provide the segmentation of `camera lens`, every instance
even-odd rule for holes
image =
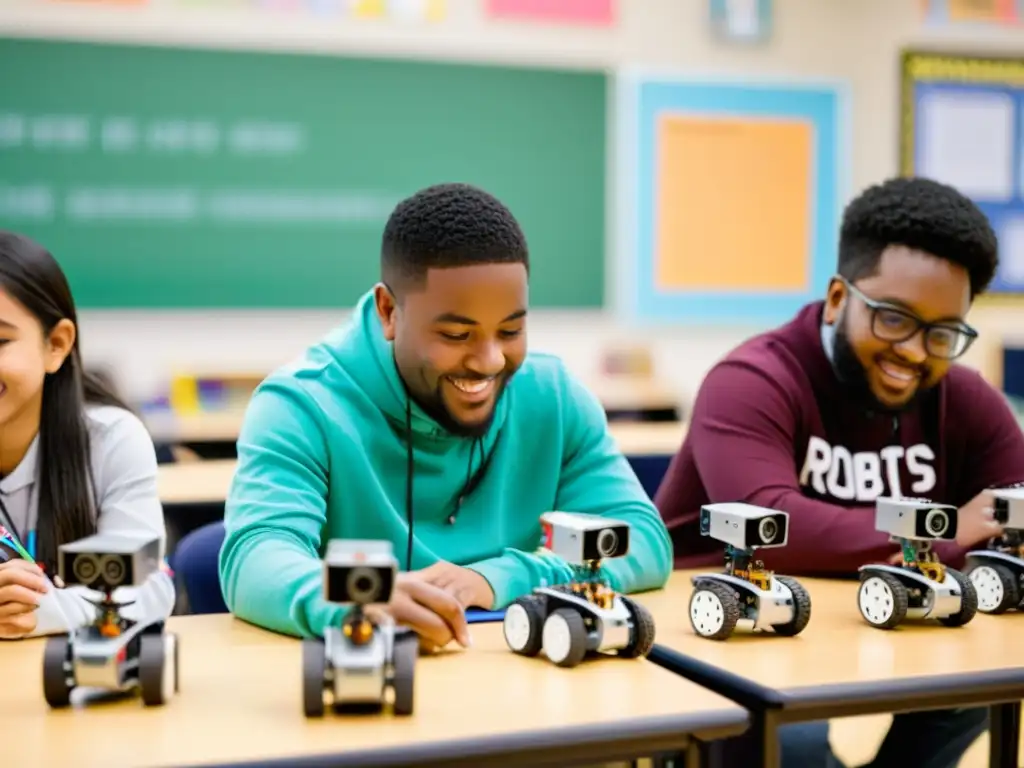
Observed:
[[[351,601],[356,603],[365,604],[375,602],[380,594],[383,586],[380,575],[374,568],[353,568],[348,575],[346,582],[346,590]]]
[[[759,527],[759,533],[762,543],[766,544],[772,542],[778,534],[778,524],[774,518],[769,517],[761,520]]]
[[[939,536],[946,532],[949,526],[949,520],[948,516],[944,510],[933,509],[929,510],[925,518],[925,528],[928,533],[933,536]]]
[[[115,587],[121,585],[125,577],[126,571],[125,565],[120,557],[115,555],[108,555],[103,557],[101,564],[104,579],[108,586]]]
[[[604,529],[598,534],[597,541],[597,545],[598,553],[603,557],[607,557],[612,555],[616,552],[618,544],[618,537],[616,532],[612,529]]]
[[[83,585],[88,585],[94,580],[99,572],[99,566],[95,557],[91,555],[79,555],[74,559],[73,570],[73,574],[76,581]]]

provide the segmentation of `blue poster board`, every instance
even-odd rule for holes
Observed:
[[[803,304],[822,297],[835,270],[839,224],[848,185],[848,90],[845,83],[801,80],[701,79],[647,71],[622,71],[617,77],[616,184],[618,197],[614,305],[625,322],[643,325],[712,324],[766,327],[787,321]]]
[[[1000,242],[1000,267],[988,293],[1008,295],[1024,294],[1024,154],[1022,150],[1022,115],[1024,111],[1024,59],[992,58],[923,52],[905,52],[902,58],[901,151],[902,174],[928,177],[955,187],[974,201],[988,217]]]

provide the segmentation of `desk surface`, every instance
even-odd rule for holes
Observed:
[[[951,629],[934,622],[907,622],[893,630],[881,630],[867,625],[857,607],[858,581],[799,579],[811,595],[812,612],[809,624],[799,636],[788,638],[767,633],[755,634],[739,632],[722,642],[696,636],[689,622],[690,577],[699,571],[676,571],[664,591],[637,596],[655,615],[658,645],[676,651],[697,662],[696,667],[715,667],[777,695],[777,701],[788,707],[819,706],[895,695],[901,691],[912,696],[956,688],[984,687],[988,692],[1004,687],[1018,691],[1017,699],[1024,697],[1024,614],[979,615],[965,627]]]
[[[169,624],[181,641],[181,692],[164,708],[145,708],[137,698],[52,713],[43,700],[41,680],[42,639],[5,644],[0,653],[0,723],[17,739],[6,739],[4,758],[17,766],[61,765],[92,768],[286,759],[344,752],[413,749],[394,760],[399,765],[432,758],[446,765],[447,742],[473,740],[458,746],[483,765],[490,751],[518,741],[521,747],[578,739],[593,749],[644,749],[643,740],[684,742],[690,733],[714,738],[743,732],[748,717],[744,709],[647,661],[607,658],[569,670],[558,669],[542,658],[528,659],[510,653],[503,643],[500,624],[472,625],[474,647],[419,659],[416,682],[416,713],[406,719],[387,716],[328,716],[323,720],[305,720],[301,703],[301,642],[263,631],[225,615],[174,617]]]
[[[224,501],[237,463],[232,459],[223,459],[160,465],[158,479],[160,498],[166,504],[217,503]],[[685,433],[685,425],[677,422],[611,424],[610,430],[622,451],[628,455],[655,455],[672,456],[678,451]]]

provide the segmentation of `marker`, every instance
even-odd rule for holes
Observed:
[[[34,564],[35,560],[25,548],[14,537],[9,535],[6,530],[0,527],[0,539],[9,544],[19,555],[23,559]]]

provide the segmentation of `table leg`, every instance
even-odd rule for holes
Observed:
[[[780,724],[774,710],[769,709],[760,713],[755,717],[754,730],[760,745],[761,757],[761,764],[763,768],[781,768],[781,752],[778,734]]]
[[[1018,768],[1018,757],[1020,742],[1021,712],[1021,702],[1009,702],[990,706],[990,739],[989,762],[990,768]]]

